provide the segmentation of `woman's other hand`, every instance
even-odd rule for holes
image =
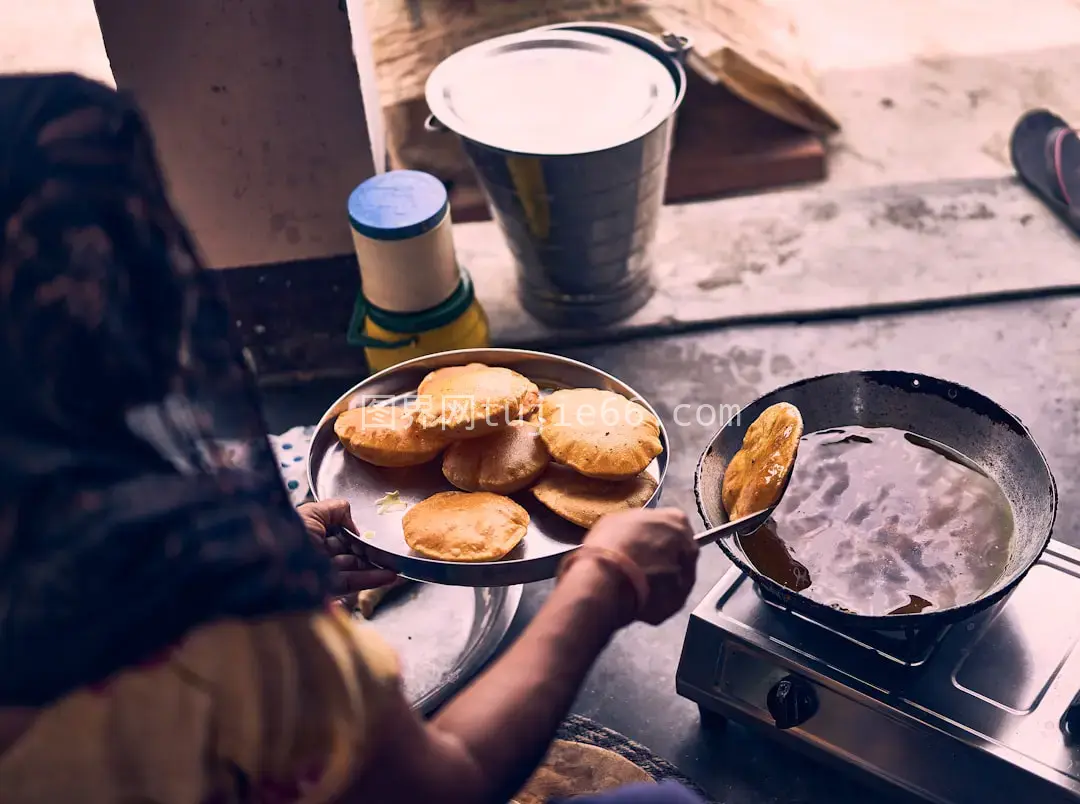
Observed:
[[[373,567],[353,546],[353,538],[341,532],[345,528],[357,532],[348,502],[342,499],[333,499],[303,504],[297,510],[308,533],[317,546],[328,554],[337,573],[334,593],[343,596],[389,584],[397,578],[394,572]]]
[[[686,515],[677,508],[632,510],[608,515],[600,519],[587,535],[583,544],[619,554],[640,568],[649,591],[640,610],[636,612],[636,619],[655,625],[663,622],[680,610],[694,585],[699,548],[693,538],[693,531]],[[631,602],[636,599],[633,588],[623,588],[625,595]]]

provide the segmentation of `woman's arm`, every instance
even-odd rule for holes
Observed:
[[[425,725],[398,693],[378,732],[350,801],[371,802],[470,804],[504,804],[520,789],[542,758],[592,664],[616,630],[631,620],[636,600],[633,589],[619,572],[599,560],[585,558],[571,565],[529,627],[501,659]],[[641,568],[651,587],[648,610],[638,614],[655,623],[679,610],[693,583],[696,551],[685,516],[678,512],[650,511],[612,517],[596,526],[586,542],[624,555]]]
[[[366,762],[366,771],[358,782],[355,800],[365,802],[444,802],[448,804],[476,804],[509,801],[539,763],[591,665],[620,624],[620,580],[596,562],[582,561],[571,567],[523,635],[500,660],[454,700],[429,724],[423,723],[399,695]]]

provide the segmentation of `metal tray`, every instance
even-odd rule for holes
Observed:
[[[422,583],[402,589],[380,605],[371,621],[356,615],[358,620],[374,630],[396,651],[401,661],[404,691],[411,705],[423,714],[430,714],[470,680],[494,654],[507,634],[521,601],[522,586],[475,589]]]
[[[333,431],[333,422],[342,411],[366,404],[400,404],[412,399],[423,376],[435,369],[475,362],[510,368],[533,380],[544,394],[562,388],[587,387],[605,389],[638,400],[656,416],[655,410],[628,385],[590,365],[559,356],[531,351],[508,349],[468,349],[440,353],[411,360],[376,374],[353,387],[332,405],[318,423],[308,453],[308,476],[314,499],[344,498],[351,503],[353,520],[366,537],[350,534],[366,545],[366,554],[372,562],[412,579],[440,584],[479,587],[507,586],[553,578],[563,557],[579,545],[585,530],[552,514],[527,490],[512,497],[528,511],[531,521],[523,542],[504,559],[488,562],[448,562],[417,556],[405,543],[400,522],[406,510],[377,514],[377,502],[390,492],[398,491],[402,502],[411,506],[438,492],[455,489],[442,477],[440,461],[409,469],[386,469],[372,466],[350,456],[343,449]],[[669,440],[662,423],[660,435],[663,451],[648,469],[659,484],[647,506],[657,506],[668,464]]]

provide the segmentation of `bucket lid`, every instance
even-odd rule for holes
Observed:
[[[680,91],[669,65],[647,50],[611,36],[572,30],[543,28],[494,38],[461,50],[437,65],[428,80],[425,94],[431,112],[440,123],[464,138],[496,149],[524,155],[551,156],[589,153],[616,147],[650,133],[673,113]]]
[[[348,200],[348,212],[352,228],[366,237],[377,240],[403,240],[418,236],[432,229],[441,222],[448,207],[448,195],[443,183],[430,174],[411,170],[394,170],[373,176],[354,189]]]

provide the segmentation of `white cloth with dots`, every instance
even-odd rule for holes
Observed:
[[[310,499],[310,490],[307,478],[307,469],[306,460],[310,443],[314,433],[314,426],[295,427],[280,435],[270,435],[269,439],[277,460],[277,464],[294,505],[298,505]]]

